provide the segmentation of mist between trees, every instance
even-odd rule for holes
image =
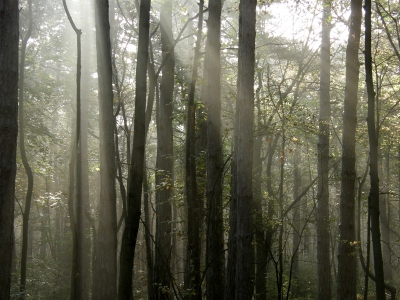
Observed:
[[[399,2],[362,0],[270,1],[97,0],[89,1],[0,0],[0,266],[0,299],[213,299],[217,300],[276,299],[396,299],[400,280],[400,126],[400,33],[398,29]]]

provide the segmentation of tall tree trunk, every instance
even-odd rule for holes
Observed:
[[[224,290],[221,282],[224,282],[224,252],[222,186],[223,169],[222,152],[221,119],[221,82],[220,41],[221,13],[222,5],[221,0],[209,0],[209,7],[208,30],[204,68],[204,99],[207,109],[207,154],[206,158],[207,180],[206,194],[207,202],[206,267],[206,287],[207,285],[206,295],[207,299],[216,299],[221,300],[224,296]]]
[[[10,295],[12,257],[13,245],[14,213],[15,180],[16,172],[16,154],[18,127],[18,74],[19,12],[18,1],[12,0],[0,0],[0,105],[0,145],[4,145],[0,149],[0,267],[0,299],[9,299]]]
[[[84,34],[82,44],[82,62],[81,115],[81,129],[80,136],[81,158],[81,180],[82,206],[81,208],[83,213],[82,230],[83,256],[82,269],[83,285],[84,293],[86,298],[90,295],[91,287],[90,288],[91,279],[90,273],[91,267],[91,263],[92,252],[91,254],[92,243],[90,231],[90,222],[91,218],[90,213],[90,202],[89,181],[88,138],[89,116],[90,88],[91,73],[90,66],[92,61],[91,57],[92,29],[89,22],[89,18],[85,17],[85,21],[83,25]],[[84,18],[83,14],[89,10],[89,6],[92,3],[85,3],[83,9],[81,17]]]
[[[386,183],[382,189],[383,194],[380,194],[379,199],[380,221],[381,230],[382,234],[381,241],[382,252],[384,273],[385,280],[389,282],[393,279],[392,274],[391,257],[392,259],[390,236],[390,228],[389,207],[390,209],[389,194],[390,191],[389,186],[389,175],[388,171],[389,165],[389,153],[385,154],[386,162],[386,172],[387,174],[386,179]],[[379,165],[378,174],[381,179],[383,176],[383,157],[380,161],[378,157],[378,163]]]
[[[150,220],[150,213],[149,202],[151,202],[150,191],[147,178],[147,174],[144,174],[143,180],[144,198],[144,205],[145,221],[144,219],[145,232],[144,236],[145,240],[146,254],[147,276],[147,284],[148,300],[152,300],[156,298],[154,298],[154,287],[153,272],[154,274],[153,267],[154,269],[153,262],[153,253],[151,245],[152,245],[151,237],[152,231]]]
[[[114,130],[113,99],[111,49],[108,0],[95,0],[95,9],[96,37],[98,82],[100,138],[100,190],[99,219],[96,249],[93,284],[93,293],[92,297],[95,299],[116,299],[117,290],[116,286],[117,270],[117,243],[116,200],[115,181]]]
[[[199,223],[201,211],[197,195],[196,162],[196,145],[195,128],[196,106],[194,102],[196,85],[198,74],[198,64],[200,57],[200,51],[203,22],[203,12],[204,0],[200,0],[199,5],[199,13],[197,37],[194,53],[192,77],[189,88],[188,103],[188,114],[187,122],[185,163],[186,189],[188,216],[187,268],[185,271],[185,289],[193,292],[186,297],[189,299],[201,299],[200,280],[200,236]]]
[[[299,269],[299,253],[301,238],[302,228],[301,224],[302,216],[301,202],[294,208],[293,223],[293,236],[292,259],[293,263],[292,264],[292,271],[293,277],[296,281],[295,285],[294,292],[298,292],[298,286],[299,288],[298,282],[300,278]],[[301,161],[300,148],[296,147],[294,151],[294,165],[293,178],[294,182],[293,191],[293,199],[297,199],[299,192],[301,184],[301,170],[300,165]]]
[[[330,40],[331,18],[331,0],[325,0],[323,3],[322,32],[322,36],[320,57],[321,61],[320,76],[320,95],[319,128],[318,157],[318,165],[317,224],[317,262],[318,284],[318,300],[332,299],[331,290],[330,243],[329,197],[329,162],[330,114]]]
[[[372,64],[371,45],[371,0],[365,0],[365,61],[366,81],[368,100],[368,112],[367,119],[369,143],[370,155],[370,191],[368,199],[368,205],[371,221],[371,233],[373,248],[374,267],[375,271],[376,297],[377,300],[385,300],[385,295],[383,263],[381,245],[381,239],[379,215],[379,186],[378,163],[378,140],[375,122],[375,93],[373,89]]]
[[[252,233],[251,222],[251,205],[253,196],[252,185],[252,157],[253,143],[254,101],[254,79],[255,57],[255,40],[256,0],[241,0],[239,7],[239,40],[238,63],[238,76],[237,89],[235,135],[236,146],[235,147],[236,153],[235,157],[236,173],[232,175],[236,177],[236,190],[232,191],[237,194],[237,247],[235,299],[240,300],[252,299],[252,261],[248,258],[252,257],[251,237]]]
[[[357,284],[356,275],[355,234],[355,136],[357,120],[357,97],[359,77],[359,65],[358,56],[360,37],[362,10],[362,0],[352,0],[351,5],[350,28],[347,48],[346,51],[346,78],[343,123],[342,152],[341,196],[340,201],[340,217],[338,255],[338,280],[337,290],[338,300],[347,300],[356,299],[356,288]]]
[[[76,155],[75,166],[75,192],[72,197],[76,196],[75,201],[71,201],[70,210],[74,210],[74,218],[71,214],[71,229],[74,231],[72,235],[73,239],[71,279],[70,300],[76,299],[79,300],[85,298],[84,281],[84,276],[83,263],[84,251],[83,244],[83,217],[82,194],[81,169],[81,132],[81,62],[81,30],[77,28],[73,21],[66,4],[66,0],[63,0],[63,5],[71,26],[76,33],[77,41],[77,56],[76,97],[77,114],[76,117],[75,151]]]
[[[122,239],[120,258],[120,269],[118,291],[118,300],[130,299],[132,291],[132,272],[141,211],[141,203],[144,163],[145,137],[146,137],[145,126],[146,95],[147,87],[147,80],[146,78],[149,53],[149,28],[151,0],[142,0],[140,3],[139,16],[139,35],[136,74],[135,116],[134,117],[134,132],[132,153],[128,179],[127,214]]]
[[[170,279],[171,227],[172,214],[171,207],[171,198],[173,187],[173,134],[172,123],[174,80],[174,57],[172,23],[172,1],[166,0],[161,9],[161,36],[163,60],[166,60],[162,69],[161,88],[161,95],[157,115],[157,139],[156,184],[157,188],[156,193],[156,244],[157,250],[155,255],[154,278],[156,299],[169,299]]]
[[[25,200],[25,204],[23,216],[22,237],[21,263],[20,292],[20,299],[25,299],[25,295],[27,271],[27,269],[28,236],[29,222],[34,182],[33,177],[33,173],[28,161],[26,153],[25,144],[24,108],[24,84],[25,64],[27,43],[31,35],[32,29],[32,0],[28,1],[29,11],[29,23],[27,31],[21,42],[21,56],[20,63],[19,94],[19,143],[22,162],[28,178],[28,186]]]
[[[253,149],[253,169],[254,185],[253,189],[254,193],[253,197],[254,225],[255,249],[255,299],[260,300],[266,300],[267,295],[266,292],[266,275],[267,253],[264,241],[264,232],[262,202],[262,173],[263,171],[261,154],[263,139],[261,119],[260,94],[262,87],[262,76],[261,71],[257,72],[258,82],[258,87],[256,92],[257,104],[256,102],[257,110],[257,136],[255,139]]]

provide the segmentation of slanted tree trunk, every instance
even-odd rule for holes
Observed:
[[[20,299],[25,299],[25,293],[27,273],[28,240],[29,234],[28,232],[29,228],[29,221],[31,206],[34,180],[33,177],[33,173],[28,161],[26,153],[25,144],[24,108],[24,84],[25,64],[27,43],[31,35],[32,29],[32,1],[28,1],[29,11],[29,22],[27,31],[22,40],[21,47],[20,71],[19,86],[19,143],[22,162],[27,175],[28,182],[28,186],[25,201],[25,205],[23,214],[22,237],[21,263],[20,286]]]
[[[200,257],[201,253],[200,244],[200,226],[199,222],[201,214],[197,190],[196,167],[196,145],[195,128],[196,106],[194,102],[196,85],[198,74],[198,64],[200,57],[200,51],[203,23],[203,12],[204,0],[200,0],[199,5],[199,13],[197,37],[194,54],[192,76],[189,88],[188,103],[188,109],[186,133],[185,173],[186,179],[185,184],[188,215],[188,222],[187,229],[188,233],[187,250],[187,266],[185,272],[185,289],[192,291],[187,295],[187,299],[201,299],[200,280]]]
[[[255,40],[256,0],[241,0],[239,7],[239,36],[238,69],[237,94],[236,106],[235,141],[235,148],[236,152],[235,157],[236,173],[232,175],[236,178],[236,190],[232,191],[237,194],[237,227],[236,231],[237,241],[236,274],[235,299],[240,300],[252,299],[252,270],[253,270],[251,257],[252,257],[251,237],[252,233],[251,222],[251,204],[253,199],[252,182],[252,161],[253,139],[254,107],[254,79],[255,57]]]
[[[372,66],[371,43],[371,0],[366,0],[364,8],[365,8],[365,60],[366,82],[368,101],[368,112],[367,119],[369,143],[370,155],[370,191],[368,199],[368,205],[371,221],[371,233],[373,248],[374,267],[375,271],[376,297],[377,300],[385,300],[385,288],[383,264],[381,244],[381,237],[379,215],[379,186],[378,163],[378,140],[375,122],[375,116],[376,112],[375,107],[375,93],[373,87]]]
[[[329,162],[330,114],[330,39],[331,17],[331,0],[325,0],[323,3],[322,32],[322,36],[320,57],[321,61],[320,78],[320,101],[319,124],[318,161],[318,165],[317,224],[317,263],[318,285],[318,299],[323,300],[332,298],[331,291],[330,243],[329,197]]]
[[[207,112],[207,154],[206,158],[207,180],[206,194],[207,202],[207,209],[206,220],[207,224],[206,241],[206,273],[206,295],[207,299],[211,299],[222,300],[224,296],[224,286],[220,283],[224,282],[224,256],[222,190],[223,164],[222,157],[221,116],[221,72],[220,51],[221,11],[222,5],[221,0],[209,0],[209,6],[208,31],[206,49],[206,55],[204,65],[204,102],[206,102]]]
[[[131,155],[131,164],[129,169],[128,182],[127,214],[121,243],[118,295],[118,300],[130,299],[132,291],[132,274],[135,250],[140,221],[142,188],[144,172],[144,156],[146,131],[145,128],[145,118],[146,102],[147,80],[146,78],[149,53],[149,28],[151,0],[143,0],[140,2],[139,15],[139,32],[138,51],[136,73],[136,86],[135,105],[134,128],[133,146]]]
[[[100,189],[99,218],[98,231],[96,245],[96,253],[94,269],[93,288],[93,299],[116,299],[117,290],[116,286],[117,270],[117,239],[116,206],[115,176],[114,135],[113,95],[112,82],[112,70],[109,16],[108,0],[95,0],[95,7],[96,39],[99,108],[100,144]]]
[[[157,250],[155,254],[154,276],[154,283],[156,299],[169,299],[170,279],[171,237],[171,222],[172,218],[171,201],[173,186],[173,134],[172,123],[174,80],[174,67],[175,63],[174,58],[173,42],[172,23],[172,1],[166,0],[162,6],[161,11],[161,37],[163,60],[166,60],[162,69],[161,88],[161,93],[160,102],[157,107],[157,136],[156,187],[156,244]]]
[[[346,51],[346,77],[344,106],[342,148],[341,198],[340,199],[340,223],[339,230],[338,263],[337,294],[338,300],[349,300],[356,299],[356,290],[357,282],[356,278],[355,229],[355,135],[357,120],[357,97],[359,77],[359,63],[358,56],[360,37],[362,10],[361,12],[362,0],[352,0],[351,5],[350,28],[347,48]]]
[[[10,295],[12,257],[13,245],[14,213],[15,180],[16,170],[16,154],[18,127],[18,58],[19,12],[18,1],[10,0],[0,0],[0,105],[0,146],[0,184],[0,287],[0,299],[9,299]]]

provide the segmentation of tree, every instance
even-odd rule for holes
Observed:
[[[114,131],[113,98],[111,53],[110,30],[109,19],[108,0],[95,0],[95,7],[96,36],[97,58],[98,87],[99,107],[100,143],[100,198],[99,219],[96,250],[94,280],[94,291],[93,298],[100,299],[116,299],[117,290],[116,286],[117,266],[117,234],[116,211],[115,173],[114,140]]]
[[[376,294],[376,300],[385,300],[385,290],[384,273],[381,244],[381,238],[379,214],[379,196],[380,192],[379,187],[378,162],[378,141],[375,123],[375,113],[376,115],[375,104],[376,101],[373,83],[371,40],[371,0],[366,0],[364,8],[365,8],[365,61],[366,83],[368,102],[368,110],[367,121],[369,142],[370,158],[370,190],[368,200],[368,213],[371,219],[371,228],[366,229],[371,231],[375,274]]]
[[[356,177],[355,164],[355,138],[357,119],[357,98],[359,75],[359,65],[358,54],[360,39],[362,8],[362,0],[351,0],[351,7],[350,24],[348,42],[346,52],[346,78],[343,121],[342,154],[341,191],[340,202],[340,217],[339,236],[338,263],[338,279],[337,294],[339,300],[356,299],[356,291],[357,283],[356,279],[355,230],[355,181]]]
[[[207,214],[206,220],[207,224],[206,267],[206,284],[207,288],[206,293],[207,299],[223,299],[224,293],[222,282],[224,282],[224,262],[223,219],[222,185],[223,171],[222,150],[223,150],[221,130],[221,71],[220,52],[221,44],[220,40],[221,22],[221,13],[222,5],[221,0],[209,0],[209,16],[207,24],[208,34],[207,33],[206,55],[204,63],[204,93],[207,110],[207,158],[206,156],[207,182],[206,194],[207,200]]]
[[[235,156],[234,158],[235,170],[234,176],[236,181],[236,189],[232,191],[237,196],[237,226],[236,232],[237,240],[236,273],[235,299],[240,300],[251,299],[252,295],[252,263],[250,257],[252,257],[251,237],[252,233],[251,224],[251,204],[253,199],[252,182],[252,158],[253,136],[254,110],[254,79],[255,57],[255,40],[256,0],[241,0],[239,8],[239,41],[238,64],[237,94],[236,103],[235,144]]]
[[[200,232],[200,220],[201,208],[198,197],[197,181],[196,174],[196,143],[195,128],[196,119],[195,90],[198,77],[198,64],[200,57],[200,52],[203,22],[203,12],[204,0],[200,0],[199,5],[198,28],[196,36],[196,43],[194,51],[192,75],[189,88],[187,111],[186,142],[185,155],[185,183],[187,207],[188,211],[187,216],[188,216],[187,233],[188,237],[187,248],[187,263],[185,273],[185,288],[190,291],[187,299],[201,299],[200,284],[200,255],[201,251]]]
[[[118,288],[118,300],[130,299],[132,291],[132,273],[135,250],[139,226],[141,211],[141,202],[144,165],[145,137],[146,137],[145,126],[145,119],[146,97],[147,85],[146,78],[149,53],[149,32],[150,12],[151,0],[143,0],[140,2],[139,17],[139,32],[138,51],[136,73],[136,87],[135,106],[134,129],[133,146],[131,156],[131,165],[129,169],[128,184],[127,213],[125,220],[125,227],[123,233],[121,244],[119,281]]]
[[[162,56],[165,61],[162,71],[160,101],[158,105],[157,120],[157,139],[156,184],[157,188],[156,195],[156,211],[157,215],[156,224],[156,248],[155,263],[154,267],[155,271],[155,289],[156,299],[169,299],[170,280],[171,240],[171,222],[172,218],[171,205],[171,198],[173,186],[173,129],[172,125],[173,109],[174,75],[175,57],[174,58],[172,23],[172,1],[168,0],[163,3],[161,10],[161,38]]]
[[[318,201],[317,214],[317,257],[318,265],[317,269],[318,275],[318,299],[331,299],[331,278],[330,255],[330,241],[331,237],[330,232],[329,205],[329,153],[330,149],[329,145],[330,133],[330,64],[330,40],[331,18],[331,0],[325,0],[323,4],[322,29],[322,37],[320,55],[321,62],[320,77],[320,98],[319,121],[318,161],[318,193],[317,197]]]
[[[28,1],[28,7],[29,11],[28,16],[28,27],[22,39],[21,46],[21,53],[19,69],[19,117],[18,115],[19,123],[19,145],[22,162],[27,175],[28,183],[25,201],[25,204],[23,216],[23,232],[22,239],[21,262],[20,290],[21,294],[20,298],[25,300],[25,295],[27,272],[28,237],[29,221],[33,192],[33,187],[34,181],[32,169],[28,161],[25,144],[24,106],[24,94],[26,51],[28,41],[31,36],[33,24],[32,15],[32,1]]]
[[[10,296],[11,272],[12,253],[13,247],[14,205],[16,166],[16,153],[18,126],[18,56],[19,12],[18,1],[8,0],[0,0],[0,34],[0,144],[3,145],[0,149],[0,266],[0,298],[7,300]]]

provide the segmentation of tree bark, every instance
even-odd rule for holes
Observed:
[[[373,88],[372,65],[371,42],[371,0],[366,0],[364,8],[365,8],[365,60],[366,82],[368,101],[368,112],[367,119],[369,143],[370,155],[370,191],[368,199],[368,205],[371,221],[371,233],[373,248],[374,267],[375,271],[376,297],[377,300],[385,300],[385,288],[383,264],[381,244],[381,237],[379,215],[379,186],[378,163],[378,140],[375,122],[375,115],[376,111],[375,106],[375,93]]]
[[[252,257],[251,237],[252,233],[251,222],[251,204],[253,199],[252,182],[252,156],[253,144],[254,100],[254,79],[255,57],[255,40],[256,0],[241,0],[239,7],[239,41],[238,64],[238,75],[237,88],[235,133],[236,153],[235,157],[236,173],[232,175],[236,177],[236,190],[232,191],[237,194],[237,227],[236,231],[237,241],[236,274],[235,299],[240,300],[252,299],[252,261],[248,258]]]
[[[355,230],[355,135],[357,120],[357,97],[359,77],[359,66],[358,55],[360,39],[362,8],[362,0],[352,0],[351,5],[350,28],[347,48],[346,51],[346,78],[343,123],[342,152],[341,192],[340,205],[340,217],[338,255],[338,273],[337,300],[347,300],[356,299],[356,290],[357,282],[356,277]]]
[[[120,269],[119,273],[118,300],[130,299],[132,291],[132,274],[135,250],[139,226],[141,211],[141,202],[144,165],[144,156],[146,132],[145,131],[145,118],[146,102],[147,80],[146,76],[149,53],[149,30],[150,12],[151,0],[143,0],[140,2],[139,17],[139,32],[138,51],[136,73],[135,117],[134,118],[134,132],[131,162],[128,178],[127,214],[122,239],[120,258]]]
[[[185,289],[191,291],[186,298],[189,299],[201,299],[200,280],[200,254],[201,256],[199,222],[201,213],[197,191],[196,166],[196,135],[195,137],[196,106],[194,102],[196,85],[198,74],[198,64],[200,57],[200,51],[203,23],[203,12],[204,0],[200,0],[199,5],[199,13],[197,37],[196,42],[193,61],[193,67],[192,76],[189,88],[186,136],[185,171],[186,195],[188,215],[188,222],[187,229],[188,233],[187,254],[187,267],[185,271]]]
[[[172,1],[166,0],[162,6],[161,11],[161,37],[163,60],[166,60],[162,69],[160,102],[157,107],[159,111],[157,113],[157,156],[156,167],[157,171],[156,176],[156,246],[158,250],[155,255],[154,276],[155,295],[156,299],[169,299],[170,280],[171,228],[172,213],[171,208],[171,198],[173,187],[173,132],[172,123],[174,80],[174,68],[175,62],[173,45],[172,20]]]
[[[117,290],[116,286],[117,270],[117,239],[116,206],[115,173],[114,125],[113,104],[112,74],[111,49],[108,0],[95,0],[95,7],[96,38],[97,56],[99,111],[100,137],[100,194],[98,234],[97,234],[95,263],[94,270],[93,293],[92,297],[95,299],[116,299]]]
[[[25,136],[24,113],[24,82],[26,53],[27,43],[30,38],[32,30],[32,1],[28,1],[29,13],[29,22],[27,31],[21,42],[21,55],[19,69],[19,117],[18,115],[19,123],[19,145],[22,162],[27,175],[28,185],[26,194],[24,211],[23,215],[22,236],[21,262],[20,287],[20,299],[25,299],[25,295],[27,272],[28,241],[29,234],[28,234],[30,214],[34,182],[33,173],[27,158],[25,146]]]
[[[320,76],[320,100],[319,123],[318,160],[318,167],[317,222],[317,262],[318,284],[318,299],[323,300],[332,298],[331,291],[330,243],[329,196],[329,160],[330,116],[330,39],[331,17],[331,0],[325,0],[323,3],[322,32],[322,36],[320,57],[321,61]]]
[[[19,12],[18,1],[10,0],[0,0],[0,105],[0,145],[4,145],[0,149],[0,267],[0,299],[10,299],[11,269],[13,245],[14,213],[15,180],[16,172],[16,154],[18,127],[18,74]]]
[[[221,282],[224,282],[224,261],[223,218],[222,187],[223,170],[222,151],[221,120],[221,73],[220,50],[221,13],[222,5],[221,0],[209,0],[209,6],[208,31],[206,47],[206,53],[204,65],[204,102],[206,102],[207,112],[207,154],[206,159],[207,179],[206,194],[207,202],[206,267],[207,267],[206,274],[206,295],[207,299],[223,299],[224,295],[224,290]]]

